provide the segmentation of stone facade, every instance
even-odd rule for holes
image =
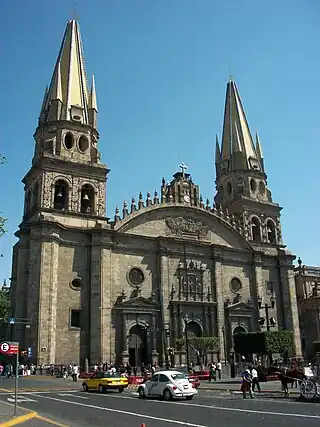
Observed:
[[[274,296],[276,303],[269,313],[275,320],[275,328],[294,330],[296,353],[301,354],[298,313],[294,282],[293,257],[282,243],[279,205],[273,202],[266,183],[261,147],[255,149],[256,161],[241,159],[241,170],[231,170],[222,157],[227,139],[223,136],[221,153],[219,147],[216,161],[217,177],[217,195],[215,205],[203,200],[198,187],[187,173],[184,164],[168,184],[163,178],[160,192],[132,199],[131,204],[124,203],[121,213],[117,207],[113,221],[106,217],[106,179],[109,169],[100,162],[96,125],[97,111],[94,85],[89,92],[83,84],[78,87],[85,92],[79,99],[89,99],[90,103],[74,106],[78,115],[61,117],[65,103],[72,103],[69,95],[63,93],[64,83],[79,76],[63,75],[59,57],[50,89],[46,94],[35,136],[36,146],[31,169],[25,177],[25,203],[23,220],[16,235],[19,239],[13,251],[12,286],[12,316],[28,319],[31,327],[27,330],[17,324],[13,333],[24,347],[31,347],[36,363],[78,363],[104,361],[128,362],[132,364],[162,362],[166,359],[167,347],[172,346],[187,333],[194,336],[219,337],[219,350],[208,354],[208,361],[219,357],[222,361],[233,352],[233,336],[234,332],[262,330],[258,320],[266,314],[257,307],[260,298],[266,303]],[[237,131],[244,145],[248,138],[243,129],[242,111],[235,110],[238,123]],[[66,32],[78,31],[78,37],[66,37],[66,40],[79,40],[78,23],[69,21]],[[185,353],[176,351],[175,363],[185,363]],[[65,49],[82,49],[63,43],[61,56]],[[236,90],[233,82],[229,82],[228,91]],[[233,110],[240,105],[235,96]],[[65,66],[65,72],[70,74],[72,69]],[[83,69],[79,53],[79,69]],[[243,150],[250,150],[245,144]]]
[[[320,268],[303,265],[300,257],[298,260],[298,265],[295,269],[295,280],[300,322],[302,351],[305,360],[310,360],[316,356],[313,342],[320,341]]]

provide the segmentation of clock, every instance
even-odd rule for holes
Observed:
[[[190,199],[189,195],[185,195],[184,198],[184,202],[186,203],[190,203]]]

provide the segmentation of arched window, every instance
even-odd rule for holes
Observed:
[[[29,190],[26,195],[25,202],[25,215],[28,215],[30,210],[31,204],[31,191]]]
[[[59,180],[55,182],[54,195],[54,209],[62,210],[64,211],[68,209],[68,196],[69,188],[67,183],[63,180]]]
[[[93,213],[94,211],[94,196],[95,198],[94,190],[92,186],[88,184],[86,184],[82,187],[81,192],[81,212],[84,213]]]
[[[187,335],[189,339],[190,339],[203,336],[202,335],[202,331],[200,326],[197,322],[191,321],[189,321],[186,326],[187,326]]]
[[[32,206],[33,208],[37,208],[39,204],[39,186],[38,182],[36,182],[33,188],[32,197]]]
[[[252,241],[257,242],[261,242],[261,227],[259,219],[256,217],[252,217],[251,221],[251,225]]]
[[[276,234],[275,225],[273,221],[272,220],[268,220],[267,223],[267,235],[268,241],[269,243],[274,244],[276,243]]]

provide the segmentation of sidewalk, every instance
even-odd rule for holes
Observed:
[[[201,381],[199,389],[201,390],[224,391],[240,391],[242,381],[241,378],[236,378],[232,379],[225,379],[214,381],[208,382],[210,381]],[[268,382],[260,382],[261,393],[283,393],[281,383],[280,381],[272,381]],[[289,385],[289,394],[295,394],[300,395],[300,391],[299,387],[297,388],[291,388],[291,385]]]
[[[0,427],[8,427],[12,425],[16,425],[24,422],[30,419],[33,419],[36,415],[36,413],[19,407],[17,411],[17,415],[15,418],[13,415],[13,405],[5,403],[0,401]]]

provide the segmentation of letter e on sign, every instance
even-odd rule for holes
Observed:
[[[0,345],[0,352],[4,354],[5,354],[9,353],[10,349],[10,344],[6,342],[2,342]]]

